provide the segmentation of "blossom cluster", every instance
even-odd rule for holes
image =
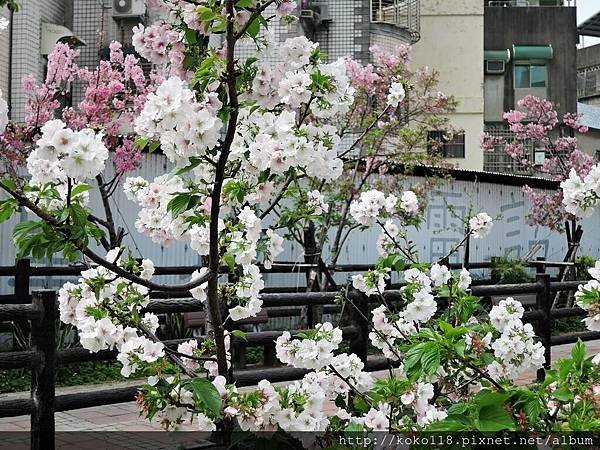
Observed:
[[[588,317],[583,320],[587,328],[592,331],[600,331],[600,262],[596,262],[595,267],[589,269],[588,271],[592,278],[589,282],[584,285],[580,285],[575,295],[577,305],[583,309],[588,313]]]
[[[177,164],[188,164],[191,157],[203,156],[207,149],[213,148],[217,143],[222,123],[220,119],[216,117],[216,112],[223,106],[215,94],[209,94],[202,103],[196,102],[194,94],[179,77],[173,76],[163,82],[154,93],[149,94],[145,105],[140,115],[136,118],[134,127],[136,132],[151,139],[160,139],[161,148],[168,159]]]
[[[92,129],[86,128],[80,131],[74,131],[66,127],[65,123],[58,119],[47,122],[41,129],[41,136],[36,143],[37,147],[31,153],[27,159],[27,168],[31,176],[31,184],[41,185],[51,182],[66,182],[67,177],[82,181],[90,179],[102,172],[109,155],[108,150],[102,140],[102,135],[95,133]]]
[[[133,32],[132,43],[136,51],[140,56],[153,63],[159,65],[165,65],[169,62],[169,69],[171,74],[183,77],[188,77],[188,73],[183,66],[185,55],[185,46],[183,40],[183,33],[176,30],[168,23],[163,22],[154,24],[148,27],[140,24],[133,28]]]
[[[598,201],[594,191],[599,188],[595,180],[597,170],[593,157],[580,149],[577,137],[571,137],[560,128],[563,124],[574,132],[587,133],[587,128],[579,123],[582,115],[566,113],[560,122],[554,103],[534,96],[527,96],[517,102],[518,109],[503,114],[515,138],[508,139],[485,133],[482,137],[482,147],[489,152],[500,146],[518,164],[522,166],[528,171],[540,173],[544,176],[561,182],[561,188],[554,193],[538,192],[528,186],[523,189],[532,202],[532,208],[527,221],[533,225],[547,226],[552,230],[563,232],[565,228],[565,221],[571,220],[575,217],[588,217]],[[544,159],[541,163],[532,156],[539,153],[531,151],[531,147],[544,149]]]
[[[520,303],[511,298],[508,298],[499,302],[499,304],[493,307],[489,315],[491,323],[501,335],[490,344],[496,358],[488,367],[489,373],[493,378],[498,379],[506,377],[512,380],[517,379],[523,372],[531,369],[536,370],[541,368],[544,363],[544,348],[541,343],[535,341],[535,334],[530,323],[525,324],[521,321],[524,310]]]
[[[185,368],[192,372],[197,372],[200,368],[200,358],[204,358],[204,362],[202,366],[209,376],[217,378],[219,374],[216,359],[216,355],[212,354],[209,346],[203,345],[199,347],[198,340],[192,339],[178,345],[177,351],[180,355]],[[231,339],[230,334],[226,332],[224,340],[227,362],[229,367],[231,367],[231,356],[230,349]],[[190,357],[183,356],[185,355]]]
[[[563,204],[566,211],[576,217],[581,218],[589,217],[593,214],[594,210],[600,203],[600,165],[594,165],[584,177],[580,176],[575,169],[571,169],[568,178],[560,183],[563,193]]]
[[[353,287],[359,291],[364,293],[368,296],[380,294],[385,290],[386,282],[389,278],[389,271],[388,267],[383,269],[377,269],[368,271],[366,274],[359,274],[352,276]]]
[[[149,76],[146,75],[137,57],[131,54],[125,55],[121,44],[113,41],[109,45],[109,54],[107,59],[102,59],[94,70],[78,66],[76,61],[80,51],[71,48],[65,43],[58,43],[55,48],[48,56],[48,65],[45,78],[41,84],[32,76],[26,76],[23,80],[23,87],[26,97],[26,118],[24,124],[14,124],[4,137],[4,142],[9,150],[16,154],[21,154],[21,158],[13,158],[17,164],[27,156],[29,146],[23,147],[23,140],[28,143],[39,138],[38,130],[46,123],[59,116],[70,130],[79,131],[89,128],[102,131],[104,145],[111,151],[116,151],[114,163],[118,174],[130,171],[138,167],[141,159],[139,148],[133,145],[133,140],[129,134],[131,130],[130,124],[144,105],[148,93],[153,91],[155,83],[160,83],[163,77],[153,70]],[[68,94],[64,87],[72,82],[78,82],[82,86],[83,98],[79,103],[61,110],[61,99]]]
[[[143,286],[130,282],[101,266],[83,271],[78,284],[66,283],[59,291],[59,309],[61,322],[73,325],[78,329],[81,345],[91,352],[116,348],[119,352],[117,358],[123,365],[121,371],[122,375],[128,377],[147,364],[153,363],[164,357],[164,344],[151,339],[159,326],[158,317],[151,313],[141,314],[141,309],[149,304],[148,289]],[[143,279],[151,279],[154,273],[154,266],[150,260],[145,260],[135,268]],[[121,267],[129,263],[121,259],[122,249],[116,248],[107,253],[106,260]],[[141,317],[135,321],[133,317]]]
[[[419,212],[419,204],[417,196],[411,191],[407,191],[403,192],[399,200],[393,193],[387,196],[382,192],[375,189],[361,192],[358,200],[354,200],[350,206],[350,213],[353,219],[358,223],[365,226],[369,226],[374,224],[381,218],[386,215],[391,215],[401,213],[413,215]]]
[[[258,71],[253,81],[251,97],[264,107],[271,109],[280,102],[294,111],[304,106],[317,118],[328,118],[347,112],[354,99],[354,89],[351,85],[347,74],[344,58],[330,63],[321,62],[317,43],[312,42],[303,36],[285,39],[278,49],[279,63],[273,66],[269,62],[275,50],[273,45],[267,45],[265,50],[260,55]]]
[[[206,216],[210,211],[210,196],[197,202],[197,206],[174,217],[168,206],[175,196],[185,191],[185,180],[177,175],[162,175],[150,182],[140,177],[129,177],[123,186],[127,197],[142,207],[136,221],[136,227],[139,232],[148,235],[156,242],[167,245],[179,240],[188,241],[191,248],[201,256],[209,255],[210,234]],[[270,229],[263,233],[262,222],[253,209],[247,206],[237,213],[235,224],[220,220],[219,229],[223,250],[242,269],[230,292],[233,304],[229,310],[229,316],[235,321],[258,315],[261,309],[260,291],[265,287],[259,268],[256,264],[259,254],[259,247],[263,247],[265,267],[270,267],[275,258],[283,251],[283,238]],[[203,302],[206,300],[207,282],[191,290],[193,297]],[[192,273],[192,282],[206,273],[207,267]]]
[[[264,112],[256,111],[250,115],[245,110],[238,127],[232,147],[232,160],[241,162],[245,170],[242,179],[246,178],[251,185],[256,186],[257,190],[250,192],[254,204],[265,200],[265,192],[258,191],[260,174],[266,171],[276,175],[283,174],[294,168],[304,171],[308,176],[332,181],[342,174],[343,163],[338,157],[337,147],[340,140],[334,127],[326,125],[319,126],[312,123],[297,126],[298,114],[294,111],[284,111],[277,115],[268,111]]]
[[[338,347],[342,340],[342,331],[338,328],[334,328],[331,323],[325,323],[316,325],[315,329],[306,337],[302,339],[293,339],[290,333],[286,331],[276,340],[276,353],[278,358],[281,362],[297,368],[303,368],[317,370],[329,365],[334,356],[333,353]]]
[[[472,235],[474,239],[480,239],[484,237],[489,234],[493,226],[493,219],[487,213],[483,212],[476,215],[469,220],[469,228]]]

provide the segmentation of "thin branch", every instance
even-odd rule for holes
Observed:
[[[18,201],[19,205],[27,208],[48,224],[54,227],[54,229],[64,235],[65,238],[74,244],[76,248],[80,251],[93,262],[130,281],[156,291],[163,291],[186,292],[199,286],[216,277],[218,273],[210,271],[196,280],[192,282],[180,285],[163,285],[146,280],[114,264],[99,256],[88,247],[83,245],[75,240],[72,240],[71,231],[69,227],[65,227],[52,216],[43,210],[25,196],[9,188],[4,184],[0,183],[0,187]]]

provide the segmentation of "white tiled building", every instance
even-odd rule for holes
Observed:
[[[0,10],[0,15],[10,19],[12,32],[6,30],[0,37],[0,87],[11,106],[11,116],[13,120],[24,120],[25,97],[21,85],[22,78],[29,73],[41,80],[44,75],[46,60],[40,49],[48,45],[53,45],[60,38],[80,44],[80,65],[91,67],[97,65],[101,51],[98,32],[103,30],[103,47],[113,40],[129,43],[131,39],[132,29],[138,22],[150,23],[158,18],[158,10],[144,7],[144,0],[20,0],[20,11],[11,16],[7,9]],[[392,50],[400,43],[415,42],[419,37],[419,0],[298,0],[301,22],[292,26],[274,25],[272,29],[280,39],[304,33],[318,41],[331,60],[347,55],[367,63],[369,56],[369,48],[373,43]],[[73,88],[73,101],[77,102],[81,97],[81,91],[76,84]],[[120,4],[125,5],[125,9],[121,11],[116,7]]]

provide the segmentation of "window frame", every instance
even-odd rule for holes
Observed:
[[[454,133],[452,139],[449,140],[444,137],[447,131],[441,130],[430,130],[427,134],[428,139],[427,148],[428,153],[432,154],[433,153],[437,154],[445,158],[458,159],[462,159],[466,158],[466,137],[464,131]],[[441,143],[435,149],[431,142],[432,140]]]
[[[548,88],[548,69],[547,64],[535,63],[531,62],[523,63],[525,62],[514,63],[513,74],[513,87],[515,90],[520,89],[525,89]],[[532,67],[538,68],[542,68],[544,76],[544,86],[533,86],[532,71]],[[527,74],[528,86],[517,86],[517,68],[526,67],[528,68]]]

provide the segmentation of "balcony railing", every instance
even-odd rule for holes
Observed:
[[[496,145],[493,151],[488,151],[484,152],[484,170],[487,171],[501,173],[508,173],[522,175],[532,175],[532,170],[526,166],[519,163],[509,156],[505,151],[503,145]],[[486,132],[497,137],[503,138],[509,141],[513,140],[515,135],[503,125],[495,126],[486,126]],[[534,148],[532,143],[527,142],[525,145],[525,157],[530,160],[534,160]]]
[[[412,43],[417,42],[420,38],[420,0],[371,0],[371,21],[378,23],[388,23],[407,30],[410,34]]]
[[[586,98],[600,95],[600,66],[595,66],[597,67],[589,68],[584,71],[579,72],[577,77],[577,89],[578,99]]]
[[[565,7],[563,6],[572,7],[576,7],[576,0],[485,0],[485,5],[491,7]]]

